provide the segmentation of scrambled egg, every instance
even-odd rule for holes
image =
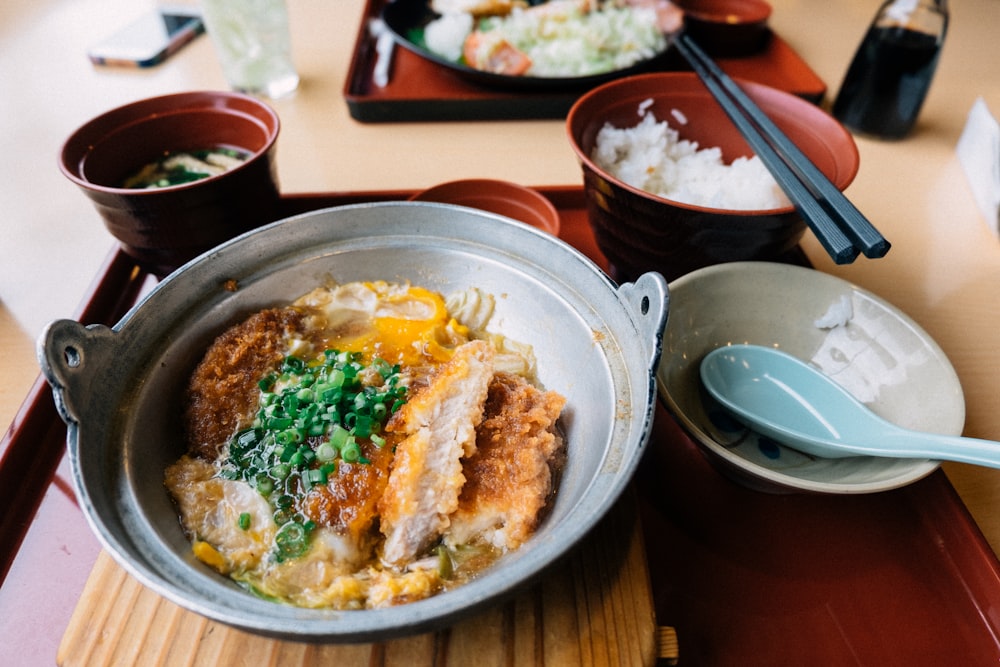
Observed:
[[[442,296],[425,288],[381,282],[367,283],[348,283],[333,289],[319,288],[296,300],[295,305],[312,308],[325,319],[323,326],[327,332],[327,346],[336,349],[362,352],[368,358],[380,357],[391,363],[413,365],[447,361],[456,345],[469,339],[469,329],[451,317]]]

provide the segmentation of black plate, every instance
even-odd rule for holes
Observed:
[[[669,50],[669,37],[668,47],[658,55],[625,68],[597,74],[578,77],[544,77],[503,75],[475,69],[458,62],[448,60],[428,50],[423,44],[423,27],[439,16],[430,8],[428,0],[393,0],[382,9],[381,17],[400,45],[421,57],[451,70],[463,78],[486,86],[523,89],[585,89],[625,75],[643,72],[660,66]]]

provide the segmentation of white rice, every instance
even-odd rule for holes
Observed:
[[[424,36],[426,44],[429,50],[449,60],[457,62],[462,56],[463,48],[465,40],[473,28],[474,19],[470,13],[447,13],[426,26]]]
[[[617,128],[608,123],[599,131],[591,157],[597,165],[616,178],[634,187],[671,200],[705,207],[736,210],[767,210],[789,206],[790,202],[757,156],[738,158],[728,165],[723,162],[721,151],[718,147],[699,149],[698,143],[680,139],[677,131],[671,128],[666,121],[659,122],[648,109],[648,101],[640,105],[641,122],[630,128]]]

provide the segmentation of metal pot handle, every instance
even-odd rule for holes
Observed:
[[[79,412],[74,403],[74,399],[82,404],[91,393],[91,385],[97,375],[96,369],[107,368],[109,354],[113,353],[115,332],[103,325],[85,326],[73,320],[56,320],[48,325],[37,342],[37,356],[42,371],[52,388],[57,410],[66,424],[79,423]]]
[[[619,288],[619,293],[626,305],[631,311],[633,321],[641,333],[640,341],[645,347],[644,351],[650,362],[650,368],[656,370],[662,350],[662,338],[667,319],[669,307],[669,293],[665,278],[657,272],[648,272],[643,274],[633,283],[623,283]]]

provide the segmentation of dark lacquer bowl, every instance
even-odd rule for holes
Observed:
[[[684,139],[697,142],[701,148],[720,147],[724,163],[754,154],[741,134],[695,74],[679,72],[640,75],[605,84],[579,98],[567,117],[568,137],[582,167],[590,223],[599,247],[614,268],[615,276],[624,279],[655,269],[671,280],[703,266],[731,261],[779,259],[796,247],[806,230],[806,224],[792,205],[761,210],[718,209],[673,201],[626,184],[598,166],[591,157],[598,133],[607,122],[617,127],[632,127],[640,121],[639,106],[647,104],[658,120],[666,120]],[[841,191],[851,183],[859,168],[859,154],[851,134],[826,112],[796,96],[769,87],[744,81],[739,83],[749,95]],[[687,121],[683,124],[674,120],[679,116]]]
[[[275,144],[280,127],[278,116],[269,106],[252,97],[236,93],[207,91],[180,93],[141,100],[107,112],[87,122],[70,136],[62,148],[59,165],[63,173],[92,200],[111,234],[121,242],[123,249],[146,269],[162,277],[203,252],[246,231],[276,219],[279,195],[275,161]],[[123,186],[130,175],[169,152],[201,150],[220,147],[236,149],[249,155],[243,164],[222,174],[182,184],[152,189],[130,189]]]
[[[764,48],[771,35],[768,24],[772,11],[771,5],[764,0],[680,0],[679,5],[684,12],[685,31],[701,45],[709,54],[720,57],[736,57],[750,55]]]

